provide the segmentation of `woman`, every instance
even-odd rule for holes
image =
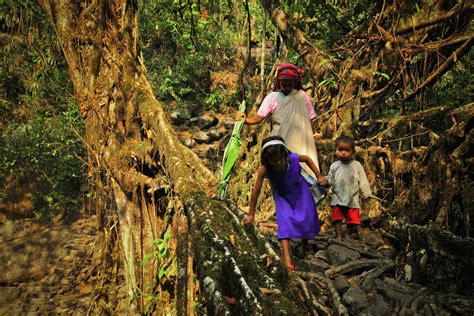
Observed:
[[[245,117],[244,125],[253,125],[261,123],[265,119],[269,118],[271,122],[271,131],[270,136],[281,136],[291,151],[303,155],[309,156],[319,169],[319,164],[311,125],[311,121],[316,116],[309,97],[302,89],[300,78],[302,71],[292,64],[281,64],[278,67],[276,80],[274,91],[267,95],[263,101],[255,116],[248,118],[240,112],[236,117],[237,121]],[[306,172],[315,178],[315,175],[307,165],[303,164],[302,167]]]

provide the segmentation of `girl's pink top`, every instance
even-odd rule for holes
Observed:
[[[272,92],[266,96],[258,110],[257,115],[264,118],[268,118],[276,109],[280,101],[284,98],[284,94],[281,92]],[[299,91],[303,94],[305,103],[307,107],[310,120],[311,120],[317,116],[312,106],[311,101],[308,95],[303,91]]]

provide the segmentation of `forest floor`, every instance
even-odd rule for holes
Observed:
[[[82,214],[64,224],[41,225],[34,219],[15,219],[3,218],[0,224],[0,277],[0,315],[72,314],[77,315],[84,315],[88,313],[94,296],[95,276],[93,272],[93,254],[96,243],[96,217],[86,214]],[[126,290],[124,286],[117,292],[117,298],[126,297]]]

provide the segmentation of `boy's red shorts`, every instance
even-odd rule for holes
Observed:
[[[350,208],[343,206],[337,205],[333,207],[332,222],[341,220],[342,221],[345,217],[346,219],[346,224],[360,224],[359,208]]]

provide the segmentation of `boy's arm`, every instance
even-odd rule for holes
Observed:
[[[324,185],[328,184],[327,183],[327,180],[321,174],[313,161],[309,156],[305,155],[299,155],[299,161],[301,162],[305,162],[315,174],[317,178],[319,184]]]
[[[258,172],[255,184],[252,191],[249,204],[249,211],[248,215],[245,216],[243,220],[243,224],[247,224],[254,221],[255,210],[258,197],[260,193],[264,177],[266,173],[266,169],[265,166],[261,166],[258,171]]]
[[[372,196],[372,194],[368,180],[364,170],[361,164],[359,164],[359,182],[360,190],[362,194],[362,197],[366,199]]]

